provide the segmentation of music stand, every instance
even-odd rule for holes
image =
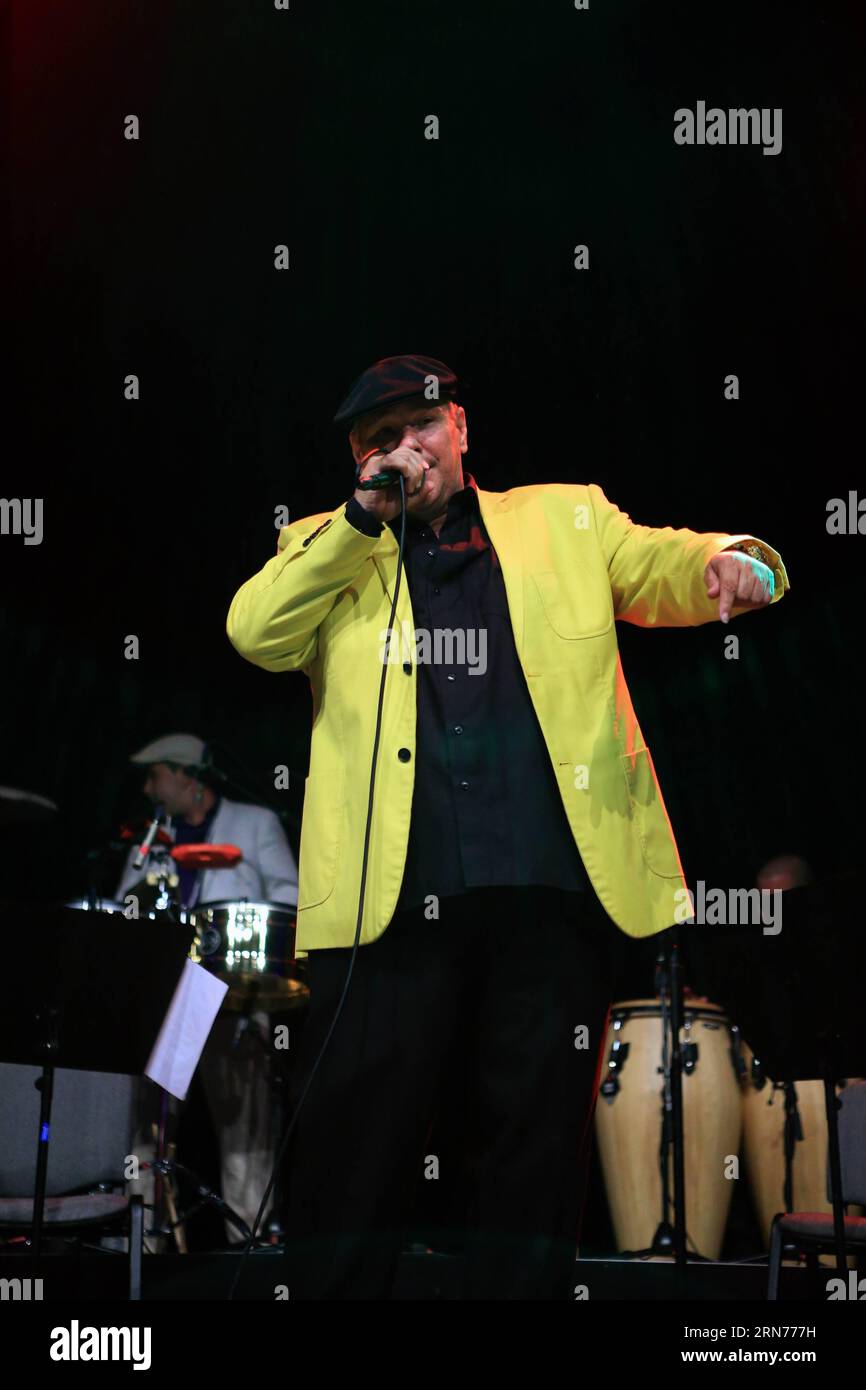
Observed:
[[[33,1216],[33,1263],[37,1269],[40,1253],[46,1189],[54,1076],[55,1068],[142,1075],[177,985],[193,938],[193,929],[165,918],[128,920],[116,914],[77,911],[50,903],[6,902],[0,905],[0,919],[20,919],[25,929],[15,934],[14,985],[0,1015],[0,1061],[42,1067],[41,1094]]]

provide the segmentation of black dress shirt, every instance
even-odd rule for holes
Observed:
[[[540,884],[579,892],[589,887],[586,872],[569,826],[546,745],[516,652],[502,571],[481,516],[475,479],[467,472],[465,487],[451,496],[439,535],[407,514],[404,572],[412,603],[418,659],[416,762],[409,844],[398,910],[418,906],[430,895],[448,897],[476,887]],[[345,515],[355,528],[369,535],[381,534],[382,524],[351,497]],[[443,641],[437,653],[436,631],[460,634],[466,648]],[[429,633],[429,654],[425,654],[417,633]],[[388,523],[399,542],[400,514]],[[417,659],[410,634],[410,659]],[[402,654],[402,633],[394,633]]]
[[[172,827],[175,845],[208,843],[212,826],[220,806],[221,798],[218,797],[207,814],[204,821],[197,825],[191,825],[182,817],[172,820]],[[191,906],[194,893],[200,881],[202,871],[178,867],[179,887],[179,896],[181,904],[186,907]]]

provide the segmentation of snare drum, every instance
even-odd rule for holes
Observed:
[[[201,903],[187,912],[196,933],[190,958],[214,972],[230,986],[224,1007],[231,1010],[253,1007],[276,1010],[298,1007],[307,1002],[309,993],[305,980],[305,962],[295,960],[295,911],[285,905],[242,900]]]

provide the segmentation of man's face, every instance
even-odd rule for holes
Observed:
[[[144,794],[155,804],[162,803],[167,814],[173,817],[184,814],[188,807],[191,780],[188,775],[163,763],[156,763],[148,766],[146,778],[143,785]]]
[[[430,521],[444,513],[450,496],[464,486],[461,458],[468,448],[466,419],[464,409],[449,402],[409,401],[397,403],[361,418],[349,438],[356,463],[376,445],[389,452],[398,447],[413,449],[430,466],[422,489],[415,497],[406,497],[407,514],[420,521]]]

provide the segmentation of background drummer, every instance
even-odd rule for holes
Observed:
[[[182,906],[243,899],[281,904],[297,912],[298,874],[296,862],[278,817],[268,808],[229,800],[209,786],[205,742],[192,734],[176,733],[156,739],[131,756],[130,762],[147,768],[143,791],[154,805],[161,803],[171,820],[170,832],[176,844],[191,843],[233,844],[242,850],[242,860],[231,867],[194,871],[179,869],[178,897]],[[197,1069],[212,1118],[220,1153],[221,1196],[251,1228],[273,1166],[279,1136],[273,1133],[273,1106],[270,1073],[271,1019],[264,1011],[255,1011],[239,1031],[236,1015],[218,1014]],[[134,1150],[142,1160],[153,1158],[151,1127],[159,1105],[156,1089],[149,1081],[145,1086],[140,1124]],[[131,848],[115,897],[120,901],[132,891],[146,892],[147,863],[142,871],[131,868],[138,848]],[[226,1224],[226,1236],[232,1244],[240,1239],[236,1229]],[[152,1199],[150,1183],[138,1184],[146,1202]]]
[[[209,786],[205,741],[191,734],[178,733],[158,738],[131,756],[130,762],[148,769],[142,790],[154,805],[161,803],[172,822],[171,831],[175,843],[223,843],[238,846],[243,859],[233,867],[198,871],[179,869],[181,905],[192,906],[197,902],[236,900],[269,901],[297,908],[298,874],[296,862],[277,814],[264,807],[230,800]],[[141,870],[132,869],[138,846],[132,846],[115,896],[120,900],[145,878],[148,864]]]

